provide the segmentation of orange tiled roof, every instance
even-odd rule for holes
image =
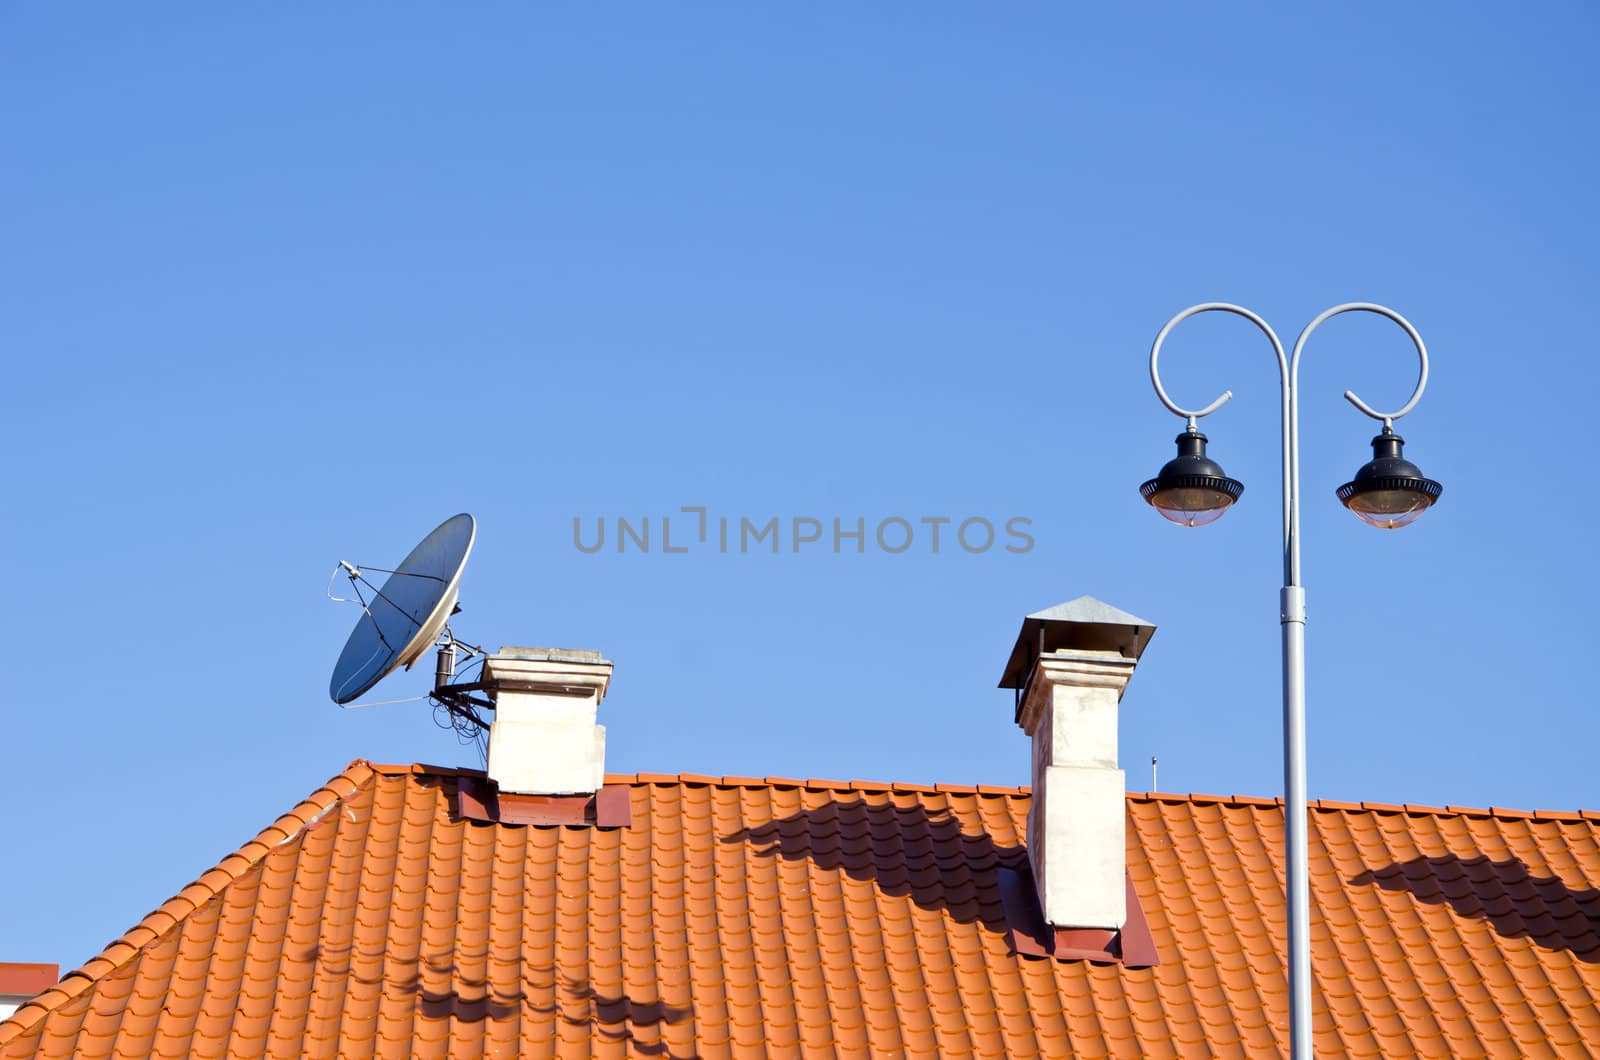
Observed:
[[[995,869],[1021,861],[1027,789],[652,775],[611,778],[631,787],[631,828],[520,826],[463,821],[451,812],[459,771],[357,762],[0,1027],[0,1056],[825,1056],[1266,1056],[1286,1041],[1280,806],[1273,799],[1130,794],[1128,798],[1128,865],[1161,958],[1152,969],[1017,956],[1009,950]],[[1587,1056],[1600,1040],[1600,815],[1318,802],[1310,815],[1316,1046],[1321,1055]]]

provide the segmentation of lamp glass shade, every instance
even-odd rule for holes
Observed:
[[[1394,529],[1406,526],[1417,520],[1433,504],[1433,499],[1423,491],[1402,489],[1374,490],[1353,496],[1344,503],[1348,509],[1365,523],[1383,529]]]
[[[1233,503],[1234,498],[1223,490],[1193,487],[1185,488],[1181,487],[1155,491],[1147,500],[1162,517],[1176,524],[1186,526],[1197,526],[1206,525],[1219,519]]]

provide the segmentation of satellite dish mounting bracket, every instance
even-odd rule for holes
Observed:
[[[453,727],[464,735],[474,735],[477,730],[487,730],[490,723],[483,718],[479,711],[496,709],[494,700],[472,693],[485,691],[489,686],[483,681],[456,682],[454,678],[458,669],[458,650],[464,650],[463,665],[475,658],[484,659],[488,654],[482,647],[458,640],[447,623],[435,644],[436,652],[435,685],[429,698],[435,705],[450,713]],[[470,731],[463,726],[472,726]]]

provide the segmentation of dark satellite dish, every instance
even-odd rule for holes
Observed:
[[[446,622],[455,610],[461,574],[475,539],[476,525],[471,514],[453,515],[426,536],[411,552],[389,575],[381,587],[373,588],[361,568],[340,561],[364,609],[335,666],[328,691],[335,704],[346,704],[364,694],[396,668],[409,668],[446,628]],[[366,584],[372,596],[362,592],[361,585]]]

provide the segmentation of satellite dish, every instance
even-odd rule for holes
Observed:
[[[475,539],[476,525],[471,514],[453,515],[426,536],[390,575],[369,602],[356,590],[364,609],[333,670],[329,691],[334,703],[345,704],[361,696],[397,667],[409,668],[438,636],[456,607],[461,574]],[[360,569],[341,562],[352,583],[365,580]]]

